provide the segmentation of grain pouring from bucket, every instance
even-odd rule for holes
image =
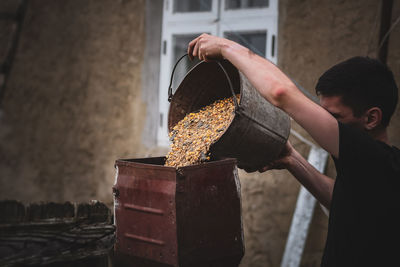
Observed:
[[[177,168],[185,166],[200,164],[210,160],[210,146],[218,140],[229,126],[234,117],[235,106],[232,97],[223,99],[217,100],[211,104],[202,108],[197,112],[188,113],[184,118],[175,125],[169,135],[170,140],[172,143],[166,158],[165,166],[168,166]],[[240,95],[236,95],[239,102]]]

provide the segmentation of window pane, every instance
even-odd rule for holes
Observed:
[[[171,74],[173,69],[173,68],[178,59],[186,53],[189,42],[200,35],[201,33],[196,34],[182,35],[173,35],[173,52],[172,59]],[[176,68],[173,80],[173,90],[176,90],[188,71],[196,64],[200,61],[196,59],[191,61],[186,57],[180,61]]]
[[[174,0],[173,7],[173,12],[204,12],[211,11],[212,7],[212,0]]]
[[[235,32],[231,31],[233,32],[225,32],[224,34],[225,38],[229,39],[238,43],[248,48],[255,53],[263,57],[265,57],[266,47],[266,38],[267,34],[266,31],[262,31],[242,32]]]
[[[225,0],[225,9],[240,9],[253,8],[264,7],[268,7],[269,4],[269,0]]]

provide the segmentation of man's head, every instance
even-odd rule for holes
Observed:
[[[321,105],[334,115],[340,122],[360,125],[368,130],[382,127],[385,128],[388,126],[390,119],[396,108],[398,96],[398,90],[392,72],[383,64],[377,60],[366,57],[353,57],[328,69],[319,79],[316,88],[317,94],[321,96]]]

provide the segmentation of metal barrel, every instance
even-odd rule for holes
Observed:
[[[220,138],[210,147],[211,159],[236,158],[239,167],[251,170],[257,170],[277,158],[285,146],[290,132],[290,120],[287,114],[267,101],[251,84],[246,77],[227,60],[218,62],[200,62],[188,72],[172,96],[171,88],[169,98],[171,102],[168,117],[168,127],[170,132],[174,125],[184,118],[186,114],[196,111],[218,99],[229,97],[233,94],[240,94],[240,102],[235,104],[235,115],[229,126]]]
[[[114,251],[116,266],[187,267],[238,267],[244,254],[244,237],[241,210],[241,203],[240,182],[235,159],[227,159],[178,168],[163,166],[165,162],[164,156],[155,158],[121,159],[116,161],[116,180],[113,187],[114,197],[114,222],[116,226],[116,239]]]

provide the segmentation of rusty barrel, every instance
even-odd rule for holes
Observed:
[[[150,266],[209,267],[213,266],[224,267],[234,267],[238,266],[244,254],[244,245],[241,212],[241,204],[240,185],[236,165],[236,159],[227,159],[179,168],[163,166],[165,162],[165,157],[155,157],[157,158],[126,159],[116,161],[116,180],[113,186],[116,230],[115,257],[118,266]]]
[[[290,120],[287,114],[264,99],[243,74],[239,71],[227,59],[220,62],[201,62],[192,68],[186,75],[173,96],[170,88],[169,96],[170,104],[168,119],[169,132],[177,122],[184,118],[187,113],[194,112],[218,99],[230,97],[234,94],[240,94],[240,103],[235,102],[235,115],[229,126],[220,138],[210,148],[211,158],[218,159],[227,157],[237,158],[239,167],[254,170],[264,166],[269,162],[277,158],[287,142],[290,131]]]

